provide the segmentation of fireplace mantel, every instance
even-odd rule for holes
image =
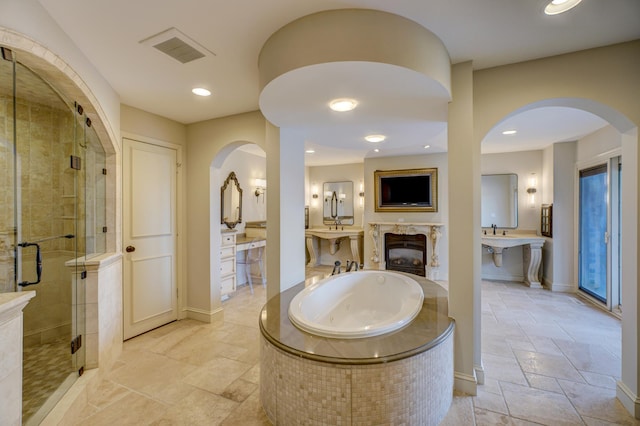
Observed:
[[[423,234],[428,238],[431,244],[428,256],[429,261],[425,268],[426,277],[430,279],[437,279],[440,265],[439,260],[439,242],[442,235],[443,223],[403,222],[369,222],[369,235],[373,241],[373,252],[370,261],[380,270],[386,270],[386,264],[384,259],[385,247],[384,234],[391,233],[405,235]]]

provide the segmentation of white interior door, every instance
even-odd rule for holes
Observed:
[[[123,166],[123,184],[124,264],[124,339],[130,338],[177,319],[178,310],[177,305],[176,242],[177,238],[176,203],[176,179],[177,155],[176,150],[146,143],[124,139]]]

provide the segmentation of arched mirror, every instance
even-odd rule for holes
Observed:
[[[229,229],[233,229],[237,224],[242,222],[242,191],[234,171],[230,173],[221,188],[221,223],[225,224]]]

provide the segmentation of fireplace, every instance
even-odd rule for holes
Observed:
[[[425,269],[427,254],[426,236],[422,234],[407,235],[403,234],[385,233],[384,237],[385,243],[385,261],[387,270],[393,270],[410,273],[421,276],[426,276]]]

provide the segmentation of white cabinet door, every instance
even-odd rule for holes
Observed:
[[[124,139],[123,166],[123,213],[124,235],[123,241],[124,261],[124,339],[130,338],[177,319],[178,309],[177,305],[176,242],[177,237],[176,204],[176,179],[177,155],[176,150],[146,143]]]

